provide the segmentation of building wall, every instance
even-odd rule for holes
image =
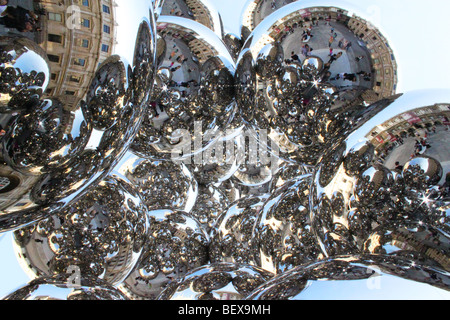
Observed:
[[[401,136],[403,132],[407,132],[411,128],[415,129],[414,125],[412,125],[403,117],[404,113],[384,123],[373,130],[367,136],[375,147],[378,148],[382,147],[385,142],[389,142],[389,136]],[[428,123],[432,125],[436,123],[442,123],[443,116],[450,119],[450,105],[434,105],[413,110],[407,113],[412,113],[421,119],[420,120],[419,125],[424,126]]]
[[[57,5],[52,1],[44,0],[39,3],[46,11],[46,36],[40,45],[47,53],[49,57],[52,76],[46,94],[50,96],[61,96],[61,100],[71,109],[76,108],[79,101],[83,98],[99,64],[112,54],[115,44],[114,3],[110,0],[95,1],[91,0],[64,1],[62,5]]]
[[[375,82],[374,91],[378,93],[382,97],[388,97],[396,93],[397,85],[397,64],[393,52],[386,39],[380,32],[369,23],[361,18],[353,16],[348,22],[348,26],[351,31],[365,43],[371,55],[374,71],[375,69]]]

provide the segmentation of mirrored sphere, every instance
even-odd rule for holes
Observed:
[[[396,75],[391,76],[389,83],[382,90],[377,84],[375,72],[376,58],[370,45],[362,43],[371,37],[368,33],[384,38],[380,31],[374,26],[365,20],[358,16],[358,9],[352,15],[350,8],[327,6],[308,7],[301,1],[278,4],[258,1],[249,1],[244,11],[242,30],[242,37],[245,42],[238,57],[235,78],[237,86],[236,98],[242,112],[243,119],[252,127],[268,131],[271,138],[279,144],[282,158],[314,165],[322,153],[335,143],[335,139],[348,127],[352,126],[356,119],[349,110],[359,105],[370,104],[395,94]],[[396,68],[395,56],[388,47],[391,60],[386,62],[386,67]]]
[[[159,296],[157,300],[242,300],[251,292],[259,286],[266,282],[275,275],[262,269],[253,266],[229,263],[216,263],[198,268],[193,270],[180,279],[169,284],[165,290]]]
[[[112,170],[111,175],[127,180],[130,184],[134,185],[140,196],[149,210],[166,209],[174,209],[186,212],[190,212],[196,202],[198,195],[198,184],[193,175],[183,163],[176,163],[169,160],[157,160],[153,161],[147,158],[143,158],[129,151],[124,156],[119,164]]]
[[[9,271],[16,262],[34,281],[7,295],[6,299],[186,300],[303,299],[382,299],[448,297],[450,264],[450,91],[433,89],[397,94],[401,63],[392,49],[396,47],[377,26],[378,7],[363,8],[341,1],[322,3],[315,0],[249,0],[239,4],[242,12],[217,0],[86,1],[2,0],[0,4],[0,235],[0,263]],[[8,271],[0,274],[24,285],[20,277]],[[231,10],[231,27],[219,7]]]
[[[140,198],[138,193],[131,185],[119,180],[109,179],[103,181],[94,189],[65,210],[35,225],[15,231],[15,239],[19,256],[37,277],[55,275],[77,269],[82,276],[97,277],[113,285],[119,284],[129,275],[136,265],[144,247],[149,226],[146,206]]]
[[[251,300],[386,300],[425,300],[430,299],[447,300],[450,295],[448,291],[449,276],[447,272],[404,258],[385,256],[344,256],[313,263],[293,269],[270,280],[252,292],[246,299]]]
[[[333,256],[341,254],[356,254],[368,249],[372,254],[382,247],[389,251],[395,251],[396,245],[389,249],[382,243],[395,241],[395,233],[411,229],[437,230],[448,230],[448,189],[445,176],[448,175],[448,166],[441,164],[447,162],[450,155],[440,150],[449,137],[447,128],[440,122],[431,122],[435,119],[443,119],[448,110],[449,93],[444,91],[434,90],[427,92],[412,92],[385,100],[381,100],[367,108],[358,125],[339,140],[319,161],[311,191],[312,211],[312,222],[325,256]],[[405,231],[408,236],[405,246],[417,248],[413,243],[422,242],[425,236],[422,232]],[[448,238],[444,233],[438,252],[445,255]],[[442,262],[435,252],[430,259],[447,268],[447,262]],[[422,249],[411,250],[420,253]],[[439,231],[428,231],[432,234]],[[432,248],[429,253],[436,249]]]
[[[129,299],[117,289],[106,282],[102,281],[98,279],[84,278],[71,274],[61,274],[53,277],[44,277],[33,280],[26,286],[5,297],[4,300],[65,300],[69,301],[78,300],[127,300]]]
[[[232,120],[235,112],[233,75],[235,67],[233,59],[219,36],[212,30],[201,23],[178,15],[161,15],[158,20],[158,68],[155,78],[154,89],[150,98],[148,112],[133,144],[133,151],[152,158],[158,158],[183,159],[203,150],[219,139],[217,135],[223,133]],[[201,160],[195,164],[202,164]]]
[[[298,265],[321,258],[322,254],[312,224],[309,207],[310,205],[310,189],[312,181],[311,175],[304,175],[290,181],[273,192],[265,201],[263,206],[259,211],[252,233],[252,247],[254,252],[253,259],[257,266],[276,274],[284,272]]]
[[[1,149],[2,176],[10,181],[7,198],[0,206],[0,232],[15,230],[39,221],[69,207],[76,198],[85,194],[102,180],[120,160],[132,143],[147,110],[156,72],[156,25],[152,2],[137,4],[133,10],[125,11],[120,9],[125,5],[107,1],[103,3],[94,2],[85,7],[68,3],[54,4],[45,0],[19,4],[11,3],[3,12],[0,39],[0,123],[2,131]]]
[[[193,218],[187,213],[169,210],[153,210],[148,214],[151,227],[150,228],[140,260],[134,271],[130,275],[122,284],[120,288],[127,296],[136,299],[154,299],[158,296],[168,283],[184,276],[188,271],[201,266],[208,262],[208,251],[209,237],[198,221]]]

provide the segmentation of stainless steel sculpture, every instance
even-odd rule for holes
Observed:
[[[166,0],[135,4],[119,0],[118,7],[92,2],[86,6],[55,6],[45,0],[27,3],[28,8],[10,5],[0,24],[0,245],[13,247],[31,282],[17,284],[21,289],[4,295],[7,300],[41,299],[96,300],[310,299],[311,287],[334,299],[331,286],[355,292],[365,299],[412,297],[402,286],[417,288],[414,299],[425,298],[426,292],[450,298],[450,175],[448,142],[450,138],[450,90],[431,90],[396,94],[396,58],[381,32],[348,4],[334,1],[289,1],[274,7],[267,1],[249,0],[242,14],[240,35],[224,34],[220,15],[209,1]],[[367,287],[381,280],[384,286],[377,291]],[[391,283],[397,285],[395,292],[388,291]],[[375,48],[371,39],[384,45]]]

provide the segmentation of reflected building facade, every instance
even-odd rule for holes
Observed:
[[[107,0],[103,1],[81,0],[76,2],[66,1],[56,4],[52,1],[42,0],[39,5],[46,11],[43,25],[45,37],[40,45],[47,53],[50,62],[51,72],[50,84],[45,92],[46,96],[60,96],[62,101],[71,109],[76,107],[78,103],[84,96],[99,65],[114,52],[116,27],[115,16],[115,6],[114,1]]]
[[[350,30],[365,44],[371,55],[373,69],[375,73],[375,82],[374,91],[378,93],[382,97],[387,97],[396,93],[397,85],[397,65],[393,51],[387,40],[377,28],[367,21],[354,15],[346,22]]]
[[[211,4],[204,0],[168,0],[164,2],[161,12],[161,15],[170,16],[175,16],[184,18],[192,20],[197,22],[210,29],[220,36],[224,35],[223,34],[223,26],[221,18],[217,11],[212,8]]]

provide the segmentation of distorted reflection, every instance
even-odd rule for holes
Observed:
[[[179,299],[186,300],[242,300],[257,287],[273,277],[271,273],[253,266],[235,264],[231,263],[215,263],[217,264],[207,265],[193,270],[184,277],[176,282],[173,282],[159,295],[158,300],[175,300]]]
[[[301,1],[290,4],[276,11],[272,15],[264,16],[269,2],[265,1],[253,1],[244,13],[244,20],[249,24],[242,26],[246,41],[237,62],[236,82],[241,85],[237,87],[237,98],[243,109],[244,119],[254,126],[269,130],[271,135],[280,145],[284,157],[306,163],[315,164],[321,151],[329,147],[344,125],[353,121],[348,113],[348,109],[363,104],[371,104],[382,98],[391,96],[396,90],[396,61],[387,41],[380,32],[365,20],[342,9],[334,7],[316,7],[304,8]]]
[[[363,12],[338,1],[325,7],[316,1],[248,0],[242,13],[239,35],[224,32],[220,14],[210,0],[94,1],[8,1],[0,1],[0,255],[4,266],[21,268],[31,280],[24,284],[13,274],[3,274],[15,287],[0,283],[0,293],[6,300],[137,300],[411,299],[450,298],[450,150],[450,91],[430,90],[397,94],[397,62],[388,40]],[[6,259],[5,247],[16,255],[17,260]]]
[[[134,51],[131,56],[116,41],[116,9],[113,1],[107,1],[102,4],[88,1],[79,6],[67,3],[58,5],[47,1],[31,1],[18,5],[13,0],[7,7],[2,22],[0,49],[1,53],[1,125],[4,132],[2,138],[2,161],[16,189],[9,191],[13,200],[2,206],[0,230],[13,230],[37,221],[67,207],[76,197],[80,197],[101,181],[120,159],[133,140],[147,107],[149,95],[152,89],[155,64],[156,42],[155,24],[152,4],[146,8],[148,12],[133,22],[136,29]],[[12,28],[11,24],[33,25],[31,29]]]
[[[233,79],[234,69],[234,62],[220,38],[209,29],[204,27],[197,22],[186,19],[167,16],[161,16],[158,22],[158,33],[160,37],[158,44],[158,71],[155,78],[155,87],[151,96],[150,107],[133,145],[133,150],[148,157],[161,158],[187,157],[208,147],[218,139],[217,133],[225,131],[235,112]]]
[[[255,290],[248,296],[248,300],[314,300],[318,299],[333,300],[348,300],[423,299],[435,299],[448,295],[449,278],[447,273],[441,271],[407,258],[387,256],[369,256],[349,256],[313,263],[293,269],[270,280]],[[429,287],[433,288],[427,290],[429,297],[424,297],[420,291]],[[401,289],[408,286],[407,291]]]
[[[155,299],[170,282],[178,279],[185,275],[188,271],[201,266],[208,262],[208,254],[207,249],[209,241],[209,237],[201,227],[199,222],[186,213],[167,210],[155,210],[149,212],[150,230],[147,236],[146,243],[139,263],[135,270],[121,285],[121,289],[125,294],[131,298],[142,299]]]

